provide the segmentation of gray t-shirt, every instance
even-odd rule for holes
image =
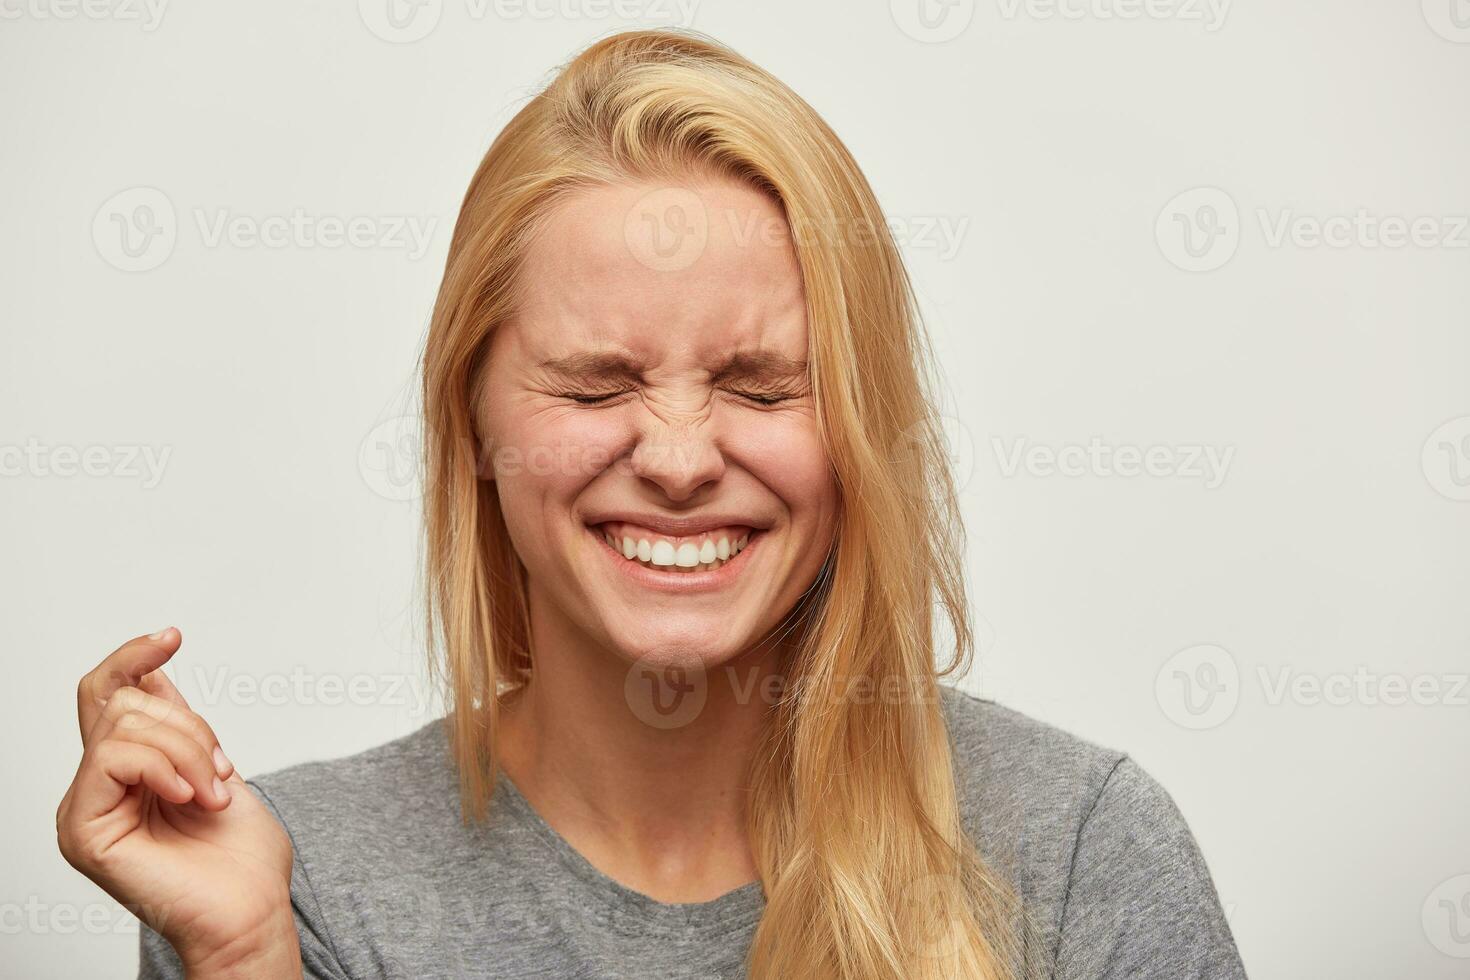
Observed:
[[[499,780],[487,824],[467,826],[460,819],[458,784],[441,724],[434,722],[403,738],[344,759],[302,764],[250,781],[290,833],[295,853],[291,889],[306,976],[334,980],[457,978],[673,978],[719,980],[744,977],[743,961],[765,902],[758,882],[702,904],[665,904],[633,891],[599,872],[543,821],[508,780]],[[1148,978],[1175,980],[1244,978],[1245,974],[1208,870],[1184,819],[1167,793],[1126,755],[1103,749],[1003,706],[944,687],[943,702],[952,739],[964,821],[987,863],[1007,878],[1024,903],[1031,926],[1024,931],[1026,974],[1061,980]],[[146,980],[184,976],[168,942],[144,927],[139,978]]]

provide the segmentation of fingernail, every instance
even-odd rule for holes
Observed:
[[[213,790],[217,798],[223,801],[228,801],[230,798],[224,783],[217,777],[213,780]]]
[[[222,751],[221,747],[216,746],[213,751],[213,761],[216,767],[218,773],[222,778],[231,771],[232,767],[231,763]]]
[[[177,781],[181,789],[186,795],[193,795],[193,788],[191,784],[180,775],[176,775]]]
[[[149,634],[149,638],[153,640],[161,640],[169,631],[173,627],[166,627],[153,633]]]

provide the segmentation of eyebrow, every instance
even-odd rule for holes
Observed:
[[[544,359],[539,364],[540,368],[568,378],[636,380],[645,369],[638,361],[622,353],[614,351],[591,351]],[[717,381],[758,379],[779,381],[805,377],[808,365],[805,359],[794,359],[770,350],[758,350],[731,353],[713,374]]]

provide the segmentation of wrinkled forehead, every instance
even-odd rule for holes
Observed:
[[[758,190],[729,180],[681,185],[633,184],[583,188],[559,202],[528,249],[524,270],[524,301],[513,325],[519,335],[517,345],[538,356],[559,356],[594,348],[621,348],[651,363],[714,361],[736,349],[774,350],[793,358],[805,357],[807,344],[805,304],[799,262],[778,203]]]

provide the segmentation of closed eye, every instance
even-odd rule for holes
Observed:
[[[603,404],[628,392],[626,390],[601,394],[592,394],[573,392],[562,393],[558,397],[565,398],[580,404]]]

